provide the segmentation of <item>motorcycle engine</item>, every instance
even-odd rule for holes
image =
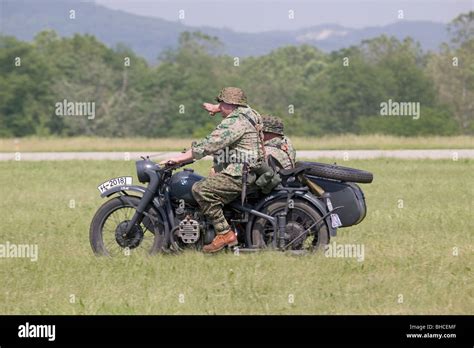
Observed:
[[[172,234],[175,241],[181,243],[181,247],[192,246],[192,244],[207,244],[211,243],[215,236],[215,234],[213,226],[207,222],[203,214],[193,206],[187,204],[183,206],[182,205],[175,208],[175,228]]]
[[[178,237],[180,238],[183,243],[190,244],[196,243],[200,237],[200,226],[199,221],[192,219],[189,215],[179,223],[179,228],[177,232]]]

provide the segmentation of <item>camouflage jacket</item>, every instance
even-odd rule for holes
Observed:
[[[280,164],[284,169],[289,169],[294,167],[296,159],[296,152],[290,140],[285,136],[281,137],[276,137],[264,143],[265,147],[266,154],[269,156],[273,156]]]
[[[200,141],[193,142],[192,148],[193,158],[200,159],[208,155],[214,155],[214,168],[216,172],[222,172],[234,176],[241,176],[244,161],[248,163],[250,169],[260,165],[263,161],[264,157],[260,138],[257,130],[244,115],[250,117],[256,124],[261,125],[262,121],[260,115],[249,107],[238,107],[220,123],[212,133]]]

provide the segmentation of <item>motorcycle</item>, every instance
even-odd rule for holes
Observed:
[[[237,235],[238,243],[233,252],[269,249],[297,252],[313,252],[327,245],[332,237],[336,236],[338,228],[353,226],[361,222],[366,214],[366,204],[363,192],[356,183],[371,183],[374,175],[363,170],[315,162],[297,162],[295,168],[278,170],[282,182],[267,195],[256,188],[250,187],[246,190],[244,199],[237,199],[223,208],[227,220]],[[96,212],[90,225],[90,242],[94,254],[107,256],[128,255],[133,251],[146,254],[171,253],[190,249],[199,250],[214,239],[215,233],[213,226],[200,211],[191,190],[193,184],[204,178],[186,166],[194,161],[162,166],[143,156],[136,164],[137,179],[146,186],[132,185],[133,178],[129,176],[116,177],[97,186],[101,196],[109,198]]]

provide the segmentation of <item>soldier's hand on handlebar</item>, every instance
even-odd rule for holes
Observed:
[[[174,159],[166,159],[164,160],[163,160],[159,162],[160,166],[164,166],[167,167],[175,165],[179,163],[179,161],[177,161]]]
[[[162,160],[159,165],[172,166],[182,163],[187,162],[191,163],[193,160],[192,150],[190,149],[185,152],[168,159]]]

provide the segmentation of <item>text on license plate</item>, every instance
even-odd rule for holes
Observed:
[[[111,179],[108,180],[97,187],[99,191],[101,194],[110,189],[116,186],[128,186],[132,185],[132,177],[125,176],[123,177],[119,177]]]

